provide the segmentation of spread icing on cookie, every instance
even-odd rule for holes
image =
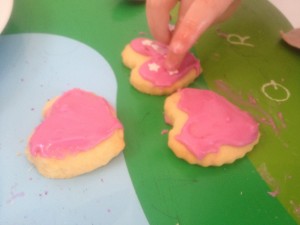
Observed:
[[[122,128],[122,124],[118,120],[113,114],[113,109],[105,99],[92,93],[77,89],[72,89],[64,94],[56,100],[40,125],[36,129],[30,140],[29,145],[30,151],[33,156],[38,156],[50,158],[62,158],[68,155],[80,152],[94,147],[102,141],[109,137],[117,128]]]
[[[209,90],[203,90],[188,88],[186,88],[179,91],[180,97],[178,104],[178,108],[188,114],[188,119],[182,129],[181,133],[176,138],[188,148],[198,159],[202,159],[207,153],[217,152],[220,146],[227,145],[239,147],[249,144],[256,140],[259,134],[258,128],[258,124],[248,113],[241,110],[221,96]]]
[[[190,53],[187,54],[183,60],[181,65],[178,70],[170,71],[163,67],[167,52],[167,46],[161,43],[147,39],[142,38],[138,38],[131,41],[130,45],[134,51],[138,52],[138,53],[149,57],[149,60],[142,64],[139,70],[140,75],[145,79],[152,83],[156,86],[163,87],[169,86],[173,84],[180,79],[186,75],[186,73],[195,68],[197,75],[200,71],[200,64],[198,60]]]

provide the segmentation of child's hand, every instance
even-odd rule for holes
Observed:
[[[240,0],[181,0],[180,5],[178,19],[173,32],[169,30],[170,12],[176,4],[178,0],[146,0],[146,8],[147,18],[150,30],[154,38],[163,43],[169,45],[169,51],[166,60],[166,67],[171,70],[178,68],[182,60],[185,55],[200,36],[205,32],[208,27],[217,22],[224,20],[230,16],[240,3]]]

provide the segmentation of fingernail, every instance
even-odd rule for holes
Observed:
[[[169,50],[173,52],[175,54],[179,54],[183,53],[184,49],[184,47],[182,43],[180,42],[174,42],[176,43],[172,43]]]
[[[173,63],[166,59],[165,64],[164,63],[165,68],[169,71],[173,71],[172,70],[176,69],[174,64]]]
[[[179,66],[176,57],[174,57],[174,54],[170,53],[169,53],[166,58],[165,63],[165,68],[169,71],[176,70]]]

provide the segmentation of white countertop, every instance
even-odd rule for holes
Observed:
[[[294,28],[300,28],[300,0],[268,0],[281,11],[290,22]]]

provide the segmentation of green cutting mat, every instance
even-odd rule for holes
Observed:
[[[250,112],[260,122],[261,134],[261,140],[255,151],[249,154],[249,159],[268,185],[270,190],[298,223],[300,223],[300,143],[297,129],[300,125],[299,111],[300,107],[299,95],[300,91],[300,51],[292,48],[285,44],[280,38],[279,30],[287,31],[291,28],[287,21],[272,7],[268,4],[261,4],[261,1],[244,2],[243,6],[232,19],[217,31],[213,31],[197,44],[196,48],[200,58],[206,66],[204,77],[209,87],[225,96],[234,103]],[[206,45],[209,40],[212,44]]]
[[[210,88],[220,93],[236,104],[249,111],[261,124],[261,140],[257,147],[245,158],[233,164],[217,168],[203,168],[189,165],[174,156],[167,146],[167,135],[162,135],[161,131],[169,128],[163,121],[163,104],[165,98],[145,95],[137,92],[128,83],[129,70],[122,65],[120,55],[123,48],[131,39],[141,35],[149,36],[145,18],[144,5],[131,4],[127,1],[117,0],[95,0],[83,1],[75,0],[53,1],[24,0],[15,2],[15,6],[10,23],[4,33],[15,33],[36,32],[58,34],[78,40],[97,50],[108,60],[117,76],[118,84],[118,114],[125,127],[125,135],[127,146],[124,152],[129,171],[139,199],[150,224],[170,224],[191,225],[195,224],[222,225],[255,224],[262,225],[273,224],[284,225],[300,223],[300,150],[300,139],[296,128],[300,126],[299,111],[300,105],[300,85],[299,81],[300,69],[300,53],[281,42],[279,36],[279,30],[288,30],[290,26],[283,16],[266,1],[252,0],[244,0],[241,7],[231,19],[218,27],[211,28],[196,45],[194,51],[201,60],[204,70],[203,74],[192,86],[199,88]]]

